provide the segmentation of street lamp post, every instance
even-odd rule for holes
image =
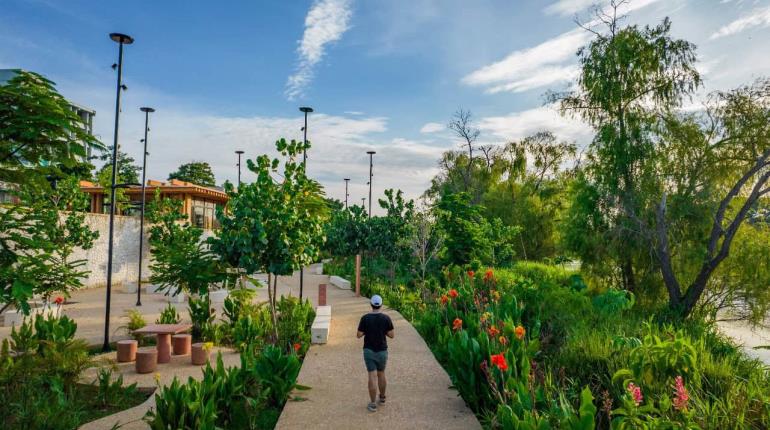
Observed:
[[[241,157],[244,152],[243,150],[236,150],[235,152],[238,156],[238,161],[237,165],[238,169],[238,186],[240,189],[241,181]]]
[[[366,208],[365,207],[365,205],[366,197],[363,197],[361,198],[362,202],[362,209]]]
[[[122,77],[123,47],[134,42],[133,38],[127,35],[119,33],[112,33],[108,36],[119,45],[119,55],[117,69],[116,102],[114,128],[114,137],[112,159],[112,173],[110,193],[109,239],[108,244],[107,281],[105,313],[105,321],[103,347],[104,352],[109,350],[109,323],[112,279],[113,243],[114,225],[116,184],[117,164],[119,121],[121,93],[123,88]]]
[[[307,137],[308,121],[307,123],[308,113],[313,113],[313,109],[310,107],[300,107],[299,110],[304,113],[304,126],[303,128],[304,138],[303,142],[305,147],[303,149],[303,169],[306,169],[306,163],[307,157],[306,153],[307,149]],[[300,267],[300,301],[303,297],[304,273],[304,267]]]
[[[347,211],[348,207],[348,199],[349,195],[348,191],[348,187],[350,179],[351,178],[344,178],[345,184],[345,208]]]
[[[138,268],[137,291],[137,299],[136,306],[141,306],[141,288],[143,252],[143,229],[145,213],[145,205],[146,197],[145,193],[146,189],[146,164],[149,126],[148,128],[149,114],[155,111],[152,107],[141,107],[140,110],[145,113],[145,129],[143,142],[144,144],[143,156],[142,179],[141,204],[140,222],[139,241],[139,255]]]
[[[371,218],[372,204],[372,188],[373,166],[373,155],[377,152],[373,151],[367,151],[367,154],[369,154],[370,160],[369,183],[369,210],[368,217]]]

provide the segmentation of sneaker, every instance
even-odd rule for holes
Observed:
[[[377,407],[376,403],[369,403],[367,407],[367,409],[371,412],[375,412],[377,411]]]
[[[379,396],[378,403],[381,405],[385,403],[386,401],[386,397],[384,396]]]

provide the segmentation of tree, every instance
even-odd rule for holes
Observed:
[[[17,70],[16,75],[4,85],[0,85],[0,181],[21,184],[36,180],[42,184],[47,176],[63,177],[62,170],[77,169],[79,165],[86,164],[87,148],[100,149],[104,148],[94,136],[87,132],[81,118],[72,110],[70,105],[56,90],[53,82],[36,73]]]
[[[135,159],[124,152],[119,150],[116,158],[118,179],[116,183],[140,183],[139,174],[142,168],[135,164]],[[96,173],[97,182],[102,177],[106,175],[107,179],[111,180],[112,162],[112,152],[111,145],[109,151],[104,153],[100,158],[102,160],[106,162]]]
[[[488,230],[486,221],[482,215],[482,208],[476,205],[471,204],[470,196],[466,193],[444,195],[434,206],[434,210],[437,226],[444,238],[443,261],[448,264],[464,265],[469,263],[473,260],[486,260],[490,254],[490,244],[486,236]]]
[[[646,228],[654,236],[653,241],[661,272],[669,297],[669,305],[686,317],[694,310],[720,265],[726,260],[743,225],[751,212],[770,191],[770,79],[763,79],[750,86],[745,86],[729,92],[718,92],[713,96],[705,114],[701,117],[673,115],[666,118],[663,143],[659,149],[659,170],[664,176],[655,195],[659,200],[655,206],[654,227]],[[695,244],[699,252],[698,266],[693,275],[676,275],[670,237],[673,224],[675,233],[686,220],[681,218],[683,209],[706,214],[705,218],[711,225]],[[745,306],[759,305],[760,309],[768,310],[767,297],[755,300],[759,295],[745,295]],[[686,171],[682,172],[683,163],[691,162]],[[682,288],[682,277],[689,286]]]
[[[215,177],[210,166],[207,162],[192,162],[190,163],[182,164],[176,171],[169,174],[168,179],[169,180],[175,179],[196,184],[201,186],[212,187],[216,186],[216,182]]]
[[[463,140],[463,146],[467,146],[468,152],[466,172],[464,179],[465,191],[467,192],[471,186],[471,173],[474,161],[473,154],[473,147],[480,134],[480,130],[474,127],[471,112],[460,108],[453,116],[447,127],[454,132],[456,136]]]
[[[369,236],[369,230],[368,217],[363,206],[350,206],[348,210],[340,209],[332,211],[329,221],[326,225],[325,230],[325,234],[326,240],[324,244],[325,253],[329,255],[340,257],[347,257],[363,253],[367,250],[367,239]]]
[[[71,260],[72,255],[77,248],[90,249],[98,235],[85,224],[85,211],[88,205],[88,198],[80,190],[77,178],[69,177],[55,183],[53,187],[47,184],[28,183],[17,192],[20,198],[20,204],[5,208],[0,215],[0,313],[12,305],[26,313],[30,310],[28,301],[35,295],[41,295],[47,302],[54,293],[69,296],[69,291],[83,286],[82,280],[89,272],[83,269],[86,260]]]
[[[379,199],[378,202],[382,208],[386,210],[386,215],[382,217],[374,217],[369,220],[369,234],[367,240],[367,247],[371,254],[376,254],[390,264],[389,275],[392,284],[395,280],[396,268],[400,266],[405,268],[409,266],[410,247],[408,239],[411,235],[412,221],[414,214],[414,202],[405,200],[401,190],[386,189],[385,193],[386,199]]]
[[[279,182],[272,175],[279,176],[280,160],[261,155],[255,161],[247,160],[247,167],[257,176],[254,182],[240,185],[237,190],[228,181],[224,186],[230,198],[226,207],[218,209],[217,216],[221,225],[218,237],[208,239],[212,249],[235,267],[243,268],[249,273],[264,272],[273,283],[273,292],[268,285],[272,315],[275,323],[275,295],[277,291],[277,275],[288,275],[317,259],[323,242],[323,226],[328,216],[328,208],[319,184],[306,176],[304,165],[296,159],[310,147],[309,143],[292,141],[288,144],[284,138],[276,142],[276,148],[285,159]]]
[[[654,128],[660,115],[671,111],[700,85],[700,77],[695,67],[695,46],[686,41],[673,39],[669,35],[671,24],[667,18],[656,27],[618,27],[617,7],[626,1],[612,0],[612,16],[600,12],[596,18],[609,29],[606,34],[591,30],[597,37],[578,52],[581,69],[575,92],[552,95],[552,100],[560,101],[563,112],[576,115],[591,124],[596,131],[582,178],[583,185],[575,189],[587,194],[574,196],[576,200],[593,199],[592,204],[573,206],[570,220],[581,223],[588,219],[602,218],[601,223],[590,226],[597,228],[579,233],[567,233],[574,238],[583,237],[597,245],[600,249],[572,243],[572,249],[588,262],[597,255],[606,255],[618,265],[624,287],[629,290],[636,290],[638,273],[649,273],[653,270],[645,238],[641,235],[638,220],[642,208],[646,205],[644,189],[653,176],[644,163],[654,155],[655,137]],[[590,213],[576,213],[577,209],[586,209]]]
[[[443,248],[444,238],[438,231],[435,226],[434,222],[428,212],[420,212],[414,215],[412,233],[409,241],[414,256],[417,261],[417,266],[416,271],[424,288],[428,267],[437,258],[440,251]]]
[[[161,200],[159,190],[156,190],[155,198],[150,202],[147,213],[148,219],[151,223],[149,239],[152,261],[150,267],[152,271],[151,282],[156,283],[169,294],[178,294],[182,291],[208,296],[209,286],[224,279],[224,271],[216,255],[210,251],[202,236],[203,230],[190,224],[182,211],[182,200],[165,198]]]

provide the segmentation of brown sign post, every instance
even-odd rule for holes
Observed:
[[[326,306],[327,302],[326,297],[327,299],[327,285],[325,284],[319,284],[318,291],[318,306]]]
[[[355,271],[356,281],[355,279],[356,291],[356,297],[360,297],[360,283],[361,261],[361,255],[357,253],[355,263],[356,264]]]

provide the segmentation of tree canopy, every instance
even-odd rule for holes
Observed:
[[[216,186],[216,180],[210,165],[206,162],[190,162],[179,166],[177,170],[169,174],[168,179],[175,179],[203,186],[212,187]]]

